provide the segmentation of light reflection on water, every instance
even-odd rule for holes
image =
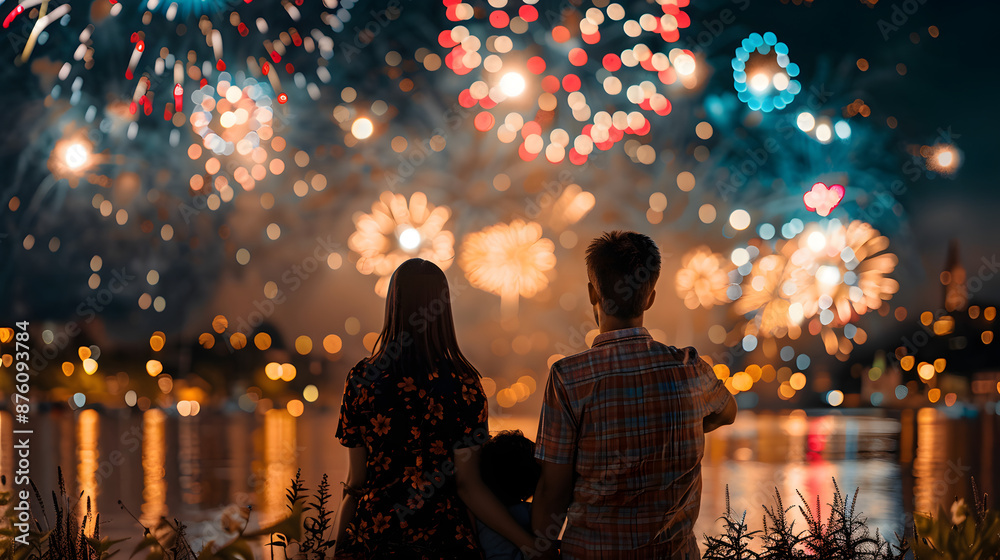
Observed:
[[[715,519],[725,512],[727,484],[733,509],[739,513],[748,512],[747,521],[752,530],[763,529],[763,505],[774,506],[776,493],[780,495],[784,507],[803,505],[803,498],[816,514],[816,497],[820,498],[819,512],[825,518],[835,491],[834,480],[847,501],[858,488],[857,509],[869,518],[869,527],[884,534],[902,533],[904,504],[902,488],[902,471],[897,459],[897,443],[901,429],[899,421],[883,418],[836,416],[806,417],[801,411],[790,415],[746,414],[730,429],[710,434],[703,472],[704,481],[702,512],[696,534],[718,534],[722,526]],[[798,527],[804,526],[804,518],[796,506],[789,514]]]
[[[296,419],[285,411],[272,409],[265,414],[264,437],[264,483],[262,491],[261,524],[266,525],[281,519],[287,511],[285,507],[286,501],[285,493],[296,473],[299,452],[296,442]],[[315,482],[311,481],[307,487],[315,486]]]
[[[196,417],[187,416],[178,419],[178,455],[179,487],[183,503],[196,505],[202,503],[200,475],[200,450],[199,423]]]
[[[138,507],[142,524],[154,528],[162,515],[185,522],[193,539],[215,527],[223,509],[253,505],[250,529],[276,521],[286,514],[284,492],[300,467],[306,487],[314,491],[323,473],[329,474],[333,496],[346,473],[346,452],[332,436],[338,419],[337,409],[313,410],[296,419],[283,410],[272,410],[262,415],[232,414],[206,410],[194,417],[179,417],[153,408],[141,414],[128,411],[58,411],[34,417],[38,423],[33,441],[33,476],[45,497],[56,487],[55,465],[60,464],[67,475],[67,493],[96,497],[95,513],[102,513],[102,536],[140,538],[143,532],[115,503],[120,499],[132,512]],[[976,476],[982,491],[996,492],[992,471],[1000,453],[990,444],[999,418],[989,415],[972,420],[952,420],[933,408],[903,414],[901,420],[866,416],[808,416],[800,411],[789,413],[741,412],[737,422],[706,437],[702,514],[696,529],[700,541],[702,533],[718,534],[727,484],[733,509],[745,511],[752,529],[760,529],[763,503],[771,506],[775,488],[781,493],[785,507],[799,504],[798,489],[814,509],[817,495],[825,514],[832,496],[834,477],[845,496],[859,488],[858,507],[881,533],[892,536],[906,525],[905,512],[936,510],[939,505],[949,506],[953,496],[969,496],[969,476]],[[13,465],[11,415],[0,411],[0,466],[10,482]],[[491,430],[519,429],[534,439],[538,416],[496,415],[491,417]]]
[[[77,419],[77,480],[82,495],[79,500],[77,512],[81,519],[88,515],[87,509],[89,504],[91,511],[84,528],[90,534],[93,530],[97,512],[93,511],[96,504],[97,490],[97,474],[100,451],[98,445],[98,441],[100,425],[100,417],[98,412],[94,410],[82,410]]]
[[[142,432],[142,466],[143,476],[142,499],[140,522],[146,527],[150,528],[155,526],[161,517],[167,514],[167,484],[165,479],[166,449],[166,437],[165,433],[167,417],[160,409],[150,409],[143,413]],[[121,499],[125,501],[124,495]]]

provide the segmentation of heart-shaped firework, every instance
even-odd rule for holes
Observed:
[[[836,208],[845,195],[845,188],[841,185],[835,184],[828,187],[823,182],[818,182],[813,185],[812,189],[803,196],[804,202],[807,209],[815,212],[820,216],[824,217],[828,216],[833,209]]]

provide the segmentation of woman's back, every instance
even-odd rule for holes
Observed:
[[[347,542],[338,544],[337,558],[369,558],[395,554],[413,558],[425,553],[427,558],[481,558],[468,515],[457,495],[455,483],[454,448],[481,444],[488,438],[486,401],[478,376],[473,372],[463,372],[448,360],[437,360],[433,366],[407,368],[403,363],[386,371],[378,370],[367,358],[353,368],[348,376],[337,436],[346,447],[364,446],[367,450],[367,480],[358,503],[357,512],[348,530]]]

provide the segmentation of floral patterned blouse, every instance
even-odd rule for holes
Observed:
[[[348,375],[336,436],[345,447],[367,447],[367,482],[358,501],[355,516],[347,527],[345,541],[337,544],[336,559],[402,558],[413,559],[483,559],[470,516],[457,494],[455,479],[454,449],[481,444],[488,439],[487,402],[478,376],[463,376],[448,361],[440,361],[434,371],[408,371],[404,373],[386,373],[378,370],[366,359],[358,363]]]

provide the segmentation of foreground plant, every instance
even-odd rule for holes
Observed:
[[[90,498],[86,499],[84,516],[75,513],[83,492],[72,503],[66,491],[64,478],[60,467],[58,471],[58,493],[52,492],[53,514],[51,518],[45,508],[45,502],[35,484],[31,481],[32,491],[41,513],[40,518],[32,514],[26,539],[27,545],[15,540],[21,533],[15,529],[15,512],[11,503],[11,491],[0,492],[0,508],[4,508],[4,522],[0,532],[0,560],[64,560],[69,559],[104,560],[112,557],[119,551],[110,549],[125,539],[113,540],[100,537],[100,516],[93,513]],[[0,474],[0,486],[6,486],[6,477]],[[91,522],[94,529],[88,537],[86,529]]]
[[[896,535],[898,545],[891,545],[882,538],[878,531],[872,537],[867,526],[867,519],[856,509],[857,489],[850,500],[845,499],[834,479],[835,491],[828,516],[824,519],[818,497],[813,509],[799,491],[801,503],[797,508],[806,521],[806,528],[797,532],[793,522],[786,514],[794,508],[784,506],[780,493],[776,488],[772,507],[763,506],[763,531],[749,531],[744,522],[746,513],[738,521],[730,506],[729,492],[727,486],[727,513],[723,518],[726,532],[720,537],[706,537],[704,560],[799,560],[809,558],[820,558],[824,560],[903,560],[910,551],[906,540]],[[762,534],[761,553],[754,552],[750,545]]]
[[[926,513],[915,513],[914,520],[916,537],[913,546],[918,560],[1000,560],[1000,512],[988,510],[988,496],[983,494],[981,499],[973,479],[973,494],[976,501],[974,511],[970,511],[964,500],[957,500],[953,503],[950,513],[940,506],[937,519]]]
[[[720,537],[710,537],[706,535],[706,551],[703,556],[703,560],[756,560],[763,557],[750,549],[749,545],[760,531],[750,531],[745,521],[746,517],[746,511],[738,520],[735,511],[731,508],[728,484],[726,490],[726,514],[718,519],[724,520],[725,533]]]
[[[196,553],[190,542],[186,526],[177,519],[171,521],[162,516],[154,527],[146,527],[119,501],[119,506],[143,528],[143,537],[132,550],[130,558],[144,552],[146,560],[253,560],[254,556],[251,542],[267,539],[265,558],[282,560],[289,558],[305,560],[324,559],[335,543],[331,537],[333,520],[328,478],[325,473],[315,494],[309,498],[299,470],[286,491],[287,516],[271,525],[247,532],[252,507],[241,508],[236,516],[224,515],[222,525],[223,542],[209,541]],[[100,537],[100,516],[93,513],[88,497],[83,517],[75,514],[80,497],[72,504],[66,493],[62,472],[59,468],[59,494],[53,493],[54,516],[50,519],[38,488],[31,482],[40,515],[32,515],[26,546],[15,541],[14,513],[10,491],[0,492],[0,507],[5,512],[0,529],[0,560],[108,560],[120,552],[112,547],[128,539],[114,540]],[[0,475],[0,485],[6,485],[6,478]],[[86,529],[92,523],[94,528],[90,535]]]
[[[242,508],[239,520],[227,518],[223,521],[223,531],[236,534],[218,546],[214,541],[207,542],[199,553],[195,554],[187,538],[184,525],[176,521],[169,523],[163,517],[155,530],[144,527],[146,536],[135,548],[133,555],[145,549],[149,550],[146,560],[250,560],[254,558],[250,542],[267,539],[265,558],[282,560],[289,558],[305,560],[324,559],[328,550],[332,550],[335,541],[327,537],[332,531],[333,511],[328,508],[331,501],[328,478],[325,473],[317,492],[309,503],[300,468],[286,491],[286,502],[287,516],[271,525],[247,532],[252,507]]]

